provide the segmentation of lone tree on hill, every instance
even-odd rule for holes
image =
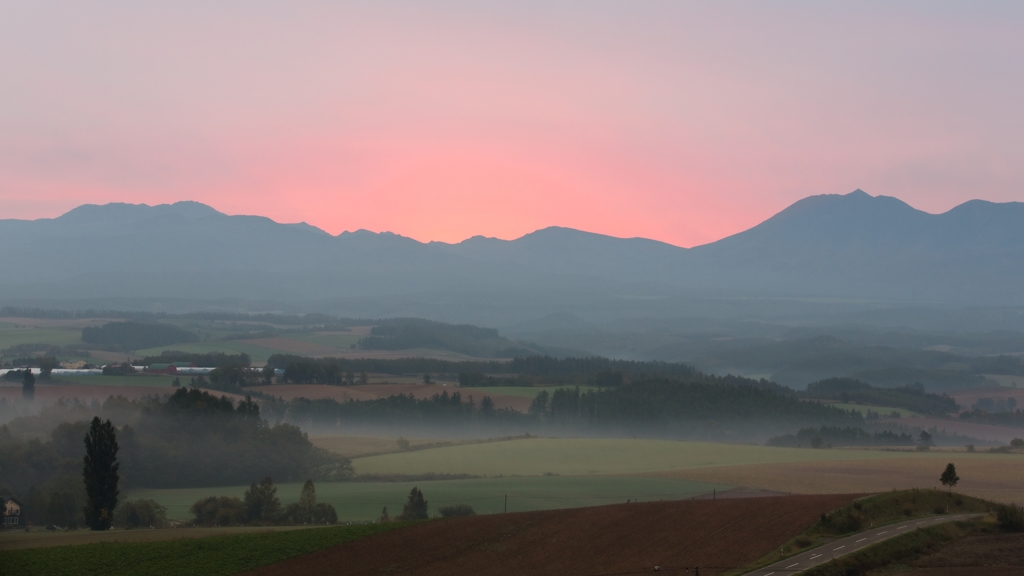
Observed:
[[[119,464],[117,460],[118,445],[114,427],[110,421],[102,422],[98,417],[94,417],[84,440],[86,451],[84,458],[83,477],[88,499],[84,511],[85,521],[92,530],[106,530],[110,528],[113,518],[113,513],[118,501]]]
[[[955,467],[953,463],[948,463],[940,478],[941,483],[948,486],[951,494],[951,488],[957,484],[960,478],[957,475]]]
[[[23,371],[23,399],[31,402],[34,398],[34,392],[35,378],[30,368],[25,368]]]
[[[423,493],[415,486],[411,491],[400,518],[402,520],[415,520],[426,519],[429,517],[428,512],[428,503],[425,499]]]

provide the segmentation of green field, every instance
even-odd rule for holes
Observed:
[[[473,444],[357,458],[354,463],[358,473],[383,474],[464,473],[489,476],[540,475],[547,473],[568,475],[630,474],[688,468],[750,464],[813,461],[906,458],[908,453],[849,449],[817,450],[749,445],[638,439],[572,439],[533,438],[483,444]]]
[[[37,549],[10,550],[3,553],[2,574],[61,576],[108,574],[152,575],[157,576],[226,575],[238,573],[403,526],[403,522],[402,523],[341,526],[184,539],[154,542],[109,542]]]
[[[862,415],[866,416],[868,410],[880,413],[884,417],[888,416],[891,412],[895,411],[899,413],[901,417],[905,418],[912,417],[923,417],[924,415],[907,409],[881,406],[869,406],[857,404],[839,403],[830,403],[831,406],[845,410],[854,410],[859,411]]]
[[[591,506],[636,501],[683,499],[731,487],[727,485],[671,479],[613,476],[535,476],[411,482],[324,482],[316,484],[318,501],[333,504],[341,521],[361,521],[377,519],[385,505],[393,516],[399,513],[412,487],[417,486],[423,491],[433,515],[440,506],[463,503],[472,505],[479,514],[503,512],[506,494],[508,498],[508,512]],[[207,496],[242,496],[248,486],[176,489],[147,489],[130,491],[123,498],[131,499],[142,498],[153,499],[167,507],[169,518],[185,520],[191,517],[188,510],[195,501]],[[278,496],[283,504],[297,501],[303,483],[278,484]]]
[[[241,340],[229,340],[223,341],[215,340],[210,341],[171,345],[136,351],[136,356],[157,356],[164,351],[176,351],[196,353],[222,352],[228,354],[247,353],[253,362],[264,362],[272,355],[283,351],[258,346]]]
[[[0,350],[20,344],[34,344],[41,343],[59,346],[81,344],[81,329],[74,328],[46,328],[24,327],[16,328],[14,323],[6,322],[0,322]]]

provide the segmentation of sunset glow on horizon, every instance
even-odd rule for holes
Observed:
[[[420,240],[460,241],[475,234],[510,239],[547,226],[563,226],[623,237],[647,237],[686,247],[709,242],[753,226],[805,196],[853,191],[897,197],[920,209],[939,213],[975,197],[999,202],[1024,200],[1024,5],[1011,2],[954,5],[943,3],[760,4],[647,2],[368,2],[99,4],[36,2],[0,6],[0,218],[54,217],[81,204],[203,202],[227,214],[257,214],[282,222],[304,221],[335,234],[348,230],[390,231]]]

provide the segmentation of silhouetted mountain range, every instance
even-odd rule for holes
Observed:
[[[614,309],[619,316],[698,315],[705,305],[722,310],[750,306],[749,299],[831,299],[1002,306],[1024,304],[1024,204],[970,201],[940,215],[927,214],[891,197],[872,197],[859,190],[850,194],[813,196],[800,201],[755,228],[691,250],[641,238],[623,239],[558,227],[542,229],[510,242],[477,236],[456,244],[420,242],[391,233],[349,232],[334,236],[307,224],[280,224],[264,217],[228,216],[195,201],[156,206],[117,204],[81,206],[57,218],[31,221],[0,220],[0,302],[136,300],[251,302],[325,309],[351,315],[411,315],[494,324],[592,306]]]

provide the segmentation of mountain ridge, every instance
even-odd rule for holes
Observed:
[[[439,319],[446,319],[436,307],[459,311],[461,321],[500,311],[506,318],[557,312],[567,303],[593,297],[623,314],[664,314],[695,293],[714,298],[834,298],[997,305],[1024,305],[1024,204],[971,200],[940,214],[927,214],[893,197],[873,196],[858,189],[850,194],[814,195],[801,200],[754,227],[711,243],[687,249],[647,238],[622,238],[557,226],[544,228],[511,240],[475,236],[456,243],[422,242],[390,232],[352,231],[333,235],[306,223],[282,224],[262,216],[229,216],[201,203],[188,201],[153,206],[125,204],[83,205],[51,220],[0,220],[0,269],[20,271],[0,276],[0,303],[35,298],[170,298],[204,300],[224,298],[281,302],[376,301],[375,310],[413,315],[429,310]]]

